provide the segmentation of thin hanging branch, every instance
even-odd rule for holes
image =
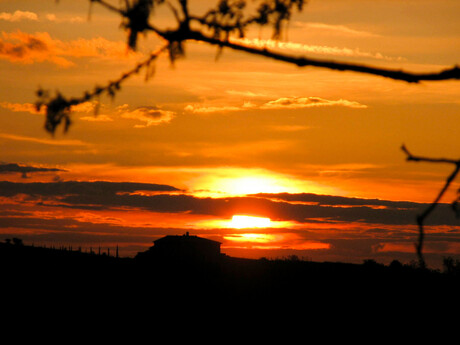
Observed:
[[[59,91],[56,96],[50,97],[49,92],[40,88],[37,92],[38,99],[35,105],[37,111],[40,111],[42,107],[46,108],[46,116],[45,129],[52,134],[60,124],[64,124],[64,131],[66,132],[71,124],[70,114],[71,110],[71,107],[98,98],[105,93],[113,98],[118,90],[119,91],[123,82],[131,76],[139,73],[142,69],[146,68],[146,79],[152,76],[152,70],[151,66],[161,53],[169,48],[169,44],[167,44],[156,51],[151,53],[148,58],[138,64],[129,71],[124,73],[117,79],[113,81],[109,81],[105,86],[97,86],[91,91],[85,92],[83,96],[66,99]]]
[[[443,158],[432,158],[417,156],[412,155],[407,148],[403,145],[401,148],[407,156],[407,161],[451,164],[455,165],[455,168],[451,174],[447,178],[443,187],[440,191],[435,199],[422,213],[417,216],[417,222],[419,229],[419,236],[418,241],[416,244],[416,250],[419,261],[419,266],[425,269],[426,265],[423,254],[424,234],[424,226],[425,220],[434,210],[445,193],[449,188],[451,184],[460,172],[460,160],[455,160]],[[457,209],[458,199],[451,203],[455,212],[459,215]]]

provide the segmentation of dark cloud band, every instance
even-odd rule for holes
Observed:
[[[236,214],[244,214],[269,217],[273,220],[289,220],[301,223],[338,222],[397,225],[414,225],[416,216],[428,205],[423,203],[389,201],[385,200],[352,198],[311,194],[260,194],[244,197],[214,198],[200,198],[185,194],[174,186],[154,184],[98,181],[93,182],[64,181],[66,182],[29,183],[0,182],[0,196],[9,197],[22,194],[37,198],[40,205],[49,205],[85,209],[139,209],[153,212],[174,213],[187,213],[228,218]],[[435,212],[427,221],[427,225],[441,225],[456,226],[460,225],[449,204],[440,204]],[[163,193],[138,193],[142,191]]]

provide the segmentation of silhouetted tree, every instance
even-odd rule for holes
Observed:
[[[13,244],[19,246],[23,246],[23,242],[22,239],[17,238],[13,238],[12,240]]]
[[[161,53],[168,53],[171,62],[185,55],[185,42],[190,41],[203,42],[217,47],[219,53],[226,48],[268,58],[302,67],[310,66],[339,71],[350,71],[378,76],[413,83],[424,81],[440,81],[452,79],[460,80],[460,68],[456,66],[449,69],[427,73],[418,73],[405,71],[398,69],[389,69],[355,63],[317,59],[301,56],[288,55],[263,48],[248,46],[230,39],[243,37],[250,26],[268,27],[272,28],[272,39],[279,39],[285,26],[295,11],[302,12],[308,0],[255,0],[250,2],[245,0],[219,0],[204,13],[194,14],[189,11],[189,0],[123,0],[118,7],[107,0],[88,0],[90,5],[97,4],[120,16],[121,26],[127,33],[127,44],[131,49],[136,50],[139,34],[153,34],[164,42],[163,46],[150,54],[147,58],[123,74],[117,79],[102,86],[97,86],[91,91],[87,91],[80,97],[67,97],[58,92],[54,97],[47,91],[40,88],[37,92],[38,99],[36,103],[37,110],[46,108],[45,129],[53,134],[58,126],[63,125],[66,132],[71,124],[70,111],[71,106],[86,102],[105,94],[112,97],[119,91],[123,82],[133,75],[145,70],[146,81],[153,75],[155,61]],[[422,158],[411,155],[407,149],[403,147],[408,160],[456,164],[456,169],[447,179],[444,187],[435,200],[417,219],[419,227],[419,237],[416,249],[420,266],[425,268],[425,261],[422,254],[424,235],[423,225],[426,218],[435,208],[441,197],[456,177],[460,169],[460,160]],[[155,10],[162,7],[170,9],[176,21],[174,27],[163,28],[158,25],[155,16]],[[454,211],[459,215],[460,190],[459,196],[453,204]]]
[[[401,270],[401,269],[403,266],[400,261],[396,260],[393,260],[390,264],[390,266],[389,264],[390,269],[395,270]]]
[[[455,260],[451,257],[447,257],[443,259],[443,265],[444,273],[455,276],[460,276],[460,260]]]

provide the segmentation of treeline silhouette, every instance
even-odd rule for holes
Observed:
[[[403,264],[396,260],[389,265],[380,264],[371,259],[358,264],[304,261],[295,256],[278,259],[249,259],[232,257],[224,255],[214,260],[200,260],[189,257],[142,259],[141,254],[134,258],[119,257],[105,253],[85,252],[68,248],[49,248],[24,245],[19,238],[0,243],[0,275],[2,290],[33,301],[35,297],[49,302],[69,299],[75,303],[87,302],[148,303],[155,305],[168,303],[179,305],[186,303],[209,303],[219,305],[235,301],[239,303],[259,303],[298,304],[326,302],[336,302],[363,305],[372,301],[415,303],[422,297],[424,302],[431,301],[438,303],[442,300],[458,303],[458,293],[460,285],[460,262],[451,258],[445,258],[443,270],[422,269],[415,264]]]

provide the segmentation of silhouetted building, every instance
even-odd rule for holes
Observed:
[[[221,243],[219,242],[196,236],[190,236],[188,232],[183,235],[169,235],[154,241],[154,245],[144,252],[138,253],[137,258],[143,259],[146,258],[150,258],[172,260],[180,259],[203,260],[208,261],[215,260],[221,257],[220,247]]]

